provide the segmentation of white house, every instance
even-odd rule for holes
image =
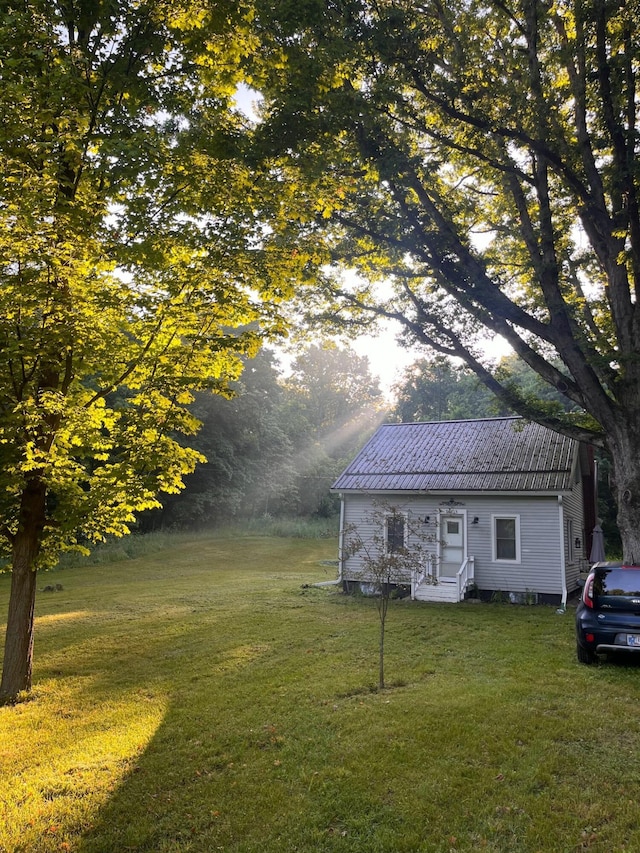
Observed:
[[[595,515],[594,465],[591,448],[540,425],[515,417],[490,419],[382,425],[332,486],[342,499],[340,558],[340,577],[345,587],[367,581],[362,552],[352,553],[347,540],[352,535],[386,549],[420,550],[420,566],[398,582],[411,584],[412,595],[417,599],[459,601],[472,589],[486,599],[501,593],[513,601],[530,600],[566,605],[568,595],[577,588],[580,571],[586,567]]]

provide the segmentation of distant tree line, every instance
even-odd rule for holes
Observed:
[[[203,426],[188,443],[207,458],[186,480],[185,490],[164,500],[162,509],[142,514],[139,527],[144,531],[164,527],[206,527],[234,520],[266,516],[329,517],[338,512],[339,500],[328,492],[334,479],[389,412],[378,382],[371,375],[368,359],[348,349],[326,345],[312,345],[296,357],[286,371],[280,367],[273,352],[265,348],[255,358],[247,359],[240,379],[232,386],[233,397],[199,393],[191,409]]]
[[[514,414],[514,410],[493,394],[470,369],[443,356],[417,359],[394,388],[396,400],[394,413],[402,422],[421,421],[462,420],[477,417],[494,417]],[[525,401],[530,398],[535,399],[551,413],[569,412],[577,407],[560,392],[545,385],[533,370],[515,355],[503,356],[496,371],[512,395]]]

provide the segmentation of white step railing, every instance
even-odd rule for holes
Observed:
[[[437,560],[434,554],[429,553],[426,557],[425,565],[421,568],[412,570],[411,577],[411,598],[415,600],[416,594],[416,590],[424,583],[432,585],[437,584],[438,580],[438,573]]]
[[[474,581],[474,557],[472,556],[466,558],[456,576],[458,597],[458,601],[462,600],[467,589]]]
[[[422,585],[434,585],[438,584],[440,579],[439,574],[437,557],[430,553],[427,557],[424,567],[412,571],[411,580],[411,599],[417,598],[417,590]],[[474,581],[474,557],[471,556],[466,558],[454,578],[448,579],[455,581],[455,586],[457,593],[457,601],[462,600],[467,589]],[[451,583],[446,585],[451,587]],[[435,597],[443,597],[439,595]]]

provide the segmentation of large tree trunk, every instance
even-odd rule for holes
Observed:
[[[12,576],[5,644],[2,678],[0,685],[0,705],[15,701],[21,692],[30,690],[32,682],[33,639],[37,573],[36,560],[40,549],[45,516],[46,486],[35,478],[27,484],[22,496],[21,521],[19,528],[13,539],[12,558]]]
[[[615,493],[617,504],[617,523],[621,537],[623,550],[623,559],[625,563],[640,565],[640,424],[626,428],[626,430],[620,429],[614,437],[609,436],[609,447],[612,457]]]
[[[37,572],[29,568],[17,570],[15,564],[12,573],[10,600],[5,642],[3,671],[0,687],[0,705],[15,701],[20,692],[30,690],[32,682],[32,669],[34,612]]]

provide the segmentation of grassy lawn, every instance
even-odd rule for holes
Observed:
[[[371,601],[307,585],[333,577],[334,541],[212,537],[168,545],[162,552],[111,565],[79,566],[41,576],[39,585],[62,583],[63,590],[38,593],[34,697],[17,707],[0,709],[0,850],[4,853],[154,851],[253,853],[375,853],[487,851],[498,853],[584,851],[603,853],[640,850],[640,763],[640,668],[613,663],[590,668],[575,663],[572,612],[559,616],[553,608],[486,604],[438,605],[392,601],[388,618],[387,691],[377,694],[377,613]],[[0,576],[0,616],[6,613],[9,578]]]

